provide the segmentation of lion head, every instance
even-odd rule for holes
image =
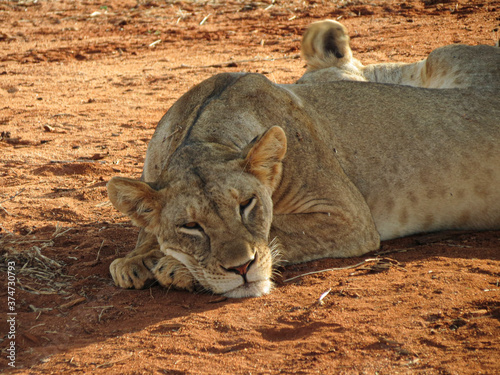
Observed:
[[[162,172],[161,184],[153,184],[116,176],[107,184],[110,200],[118,210],[130,217],[135,224],[156,236],[162,252],[173,257],[184,264],[202,287],[216,294],[223,294],[229,297],[257,296],[269,293],[272,286],[271,278],[276,246],[269,237],[273,214],[272,193],[280,181],[283,159],[286,152],[286,137],[281,127],[273,127],[240,151],[218,144],[194,143],[178,149],[173,155],[166,170]]]

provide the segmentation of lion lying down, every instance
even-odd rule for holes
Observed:
[[[284,263],[298,263],[320,258],[358,256],[378,248],[380,241],[419,232],[449,229],[500,229],[500,111],[498,90],[436,90],[358,82],[339,82],[311,85],[278,85],[259,74],[219,74],[197,85],[178,100],[161,120],[148,147],[142,181],[115,176],[108,184],[109,197],[114,206],[142,228],[135,249],[124,258],[117,259],[109,266],[115,283],[124,288],[140,288],[153,277],[162,285],[192,290],[197,286],[211,292],[232,297],[259,296],[270,292],[272,271],[278,242]]]
[[[360,61],[354,58],[350,47],[347,29],[341,23],[331,20],[323,20],[311,24],[302,37],[301,53],[307,64],[307,71],[297,83],[323,82],[345,80],[365,81],[406,85],[418,87],[435,88],[500,87],[500,48],[486,45],[471,46],[459,44],[450,45],[438,48],[430,53],[426,59],[413,63],[383,63],[364,66]]]

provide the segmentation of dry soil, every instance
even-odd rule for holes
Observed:
[[[111,261],[133,249],[138,230],[109,204],[104,184],[114,175],[139,177],[148,142],[160,117],[184,92],[207,77],[223,71],[259,72],[278,83],[292,83],[304,73],[304,64],[299,57],[300,38],[309,23],[326,18],[338,19],[349,28],[355,56],[365,62],[420,60],[436,47],[452,43],[495,44],[500,23],[500,1],[458,0],[219,1],[93,0],[73,1],[23,0],[0,2],[0,254],[1,368],[8,372],[31,374],[72,373],[119,374],[266,374],[271,373],[328,374],[500,374],[500,232],[458,232],[415,236],[383,243],[380,252],[358,259],[326,260],[282,269],[274,291],[266,297],[237,300],[165,289],[157,286],[144,290],[120,290],[112,284],[108,269]],[[351,265],[376,255],[381,259],[361,267],[306,276],[287,283],[283,280],[311,270]],[[13,332],[8,321],[8,296],[15,299]],[[14,261],[15,287],[9,291],[7,264]],[[11,341],[15,341],[15,370],[9,366],[8,351]]]

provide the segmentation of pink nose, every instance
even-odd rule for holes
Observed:
[[[246,275],[250,266],[253,262],[255,260],[251,260],[245,264],[235,267],[227,268],[227,271],[233,272],[238,274],[242,276]]]

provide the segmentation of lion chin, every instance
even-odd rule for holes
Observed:
[[[261,280],[257,281],[245,283],[240,286],[233,289],[227,292],[223,293],[224,296],[230,298],[259,297],[270,293],[273,285],[270,280]]]

